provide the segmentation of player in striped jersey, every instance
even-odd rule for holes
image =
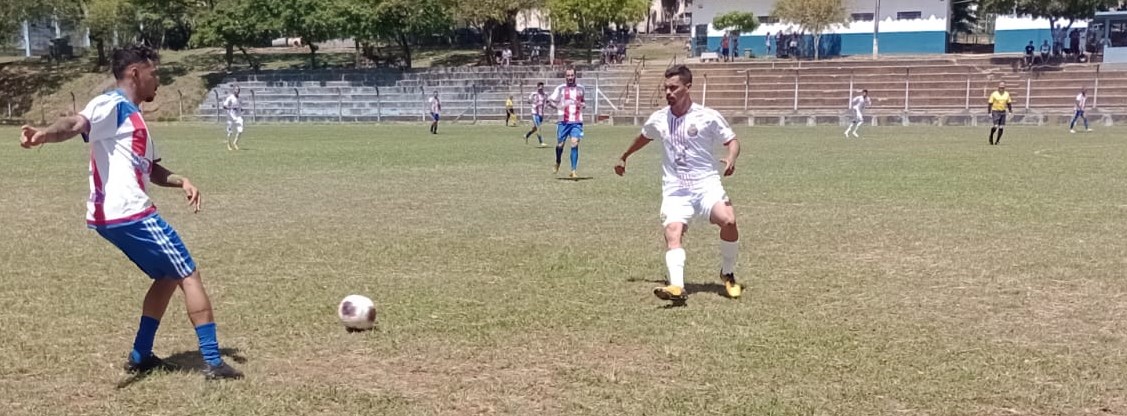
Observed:
[[[545,147],[540,130],[543,119],[543,108],[546,101],[546,95],[544,91],[544,86],[543,82],[538,82],[536,91],[530,94],[528,98],[528,102],[531,106],[533,126],[531,130],[524,135],[526,145],[530,136],[535,133],[539,142],[540,147]]]
[[[161,165],[147,126],[138,107],[141,102],[153,102],[159,83],[156,69],[160,59],[157,52],[145,46],[133,46],[115,50],[112,55],[112,70],[118,89],[93,98],[79,115],[64,117],[42,130],[27,126],[21,128],[21,147],[30,148],[46,143],[62,142],[80,134],[90,143],[90,194],[87,204],[87,224],[117,247],[153,280],[143,302],[140,326],[124,369],[134,374],[170,367],[152,352],[155,333],[171,298],[178,287],[182,290],[190,319],[198,336],[200,353],[206,364],[202,372],[209,379],[227,379],[242,378],[243,374],[225,363],[221,358],[211,304],[195,264],[179,236],[161,217],[148,196],[146,183],[183,189],[192,211],[200,210],[200,192],[187,178],[173,173]]]
[[[716,167],[712,149],[723,144],[728,154],[719,161],[723,164],[723,176],[732,176],[740,150],[739,142],[727,122],[718,112],[692,102],[689,90],[692,84],[692,72],[682,64],[669,68],[665,73],[665,93],[668,106],[655,112],[644,125],[641,133],[621,157],[614,172],[621,176],[626,172],[626,158],[656,139],[663,148],[663,199],[660,210],[667,244],[666,261],[669,276],[668,285],[654,289],[655,296],[681,305],[686,299],[684,284],[685,251],[682,247],[682,237],[691,219],[697,215],[719,226],[721,259],[720,274],[728,296],[734,299],[741,296],[742,286],[736,283],[734,275],[738,253],[738,231],[735,212],[721,183],[721,174]]]
[[[558,173],[562,158],[563,149],[569,137],[571,141],[571,151],[570,155],[571,165],[570,178],[577,178],[577,170],[580,142],[583,138],[583,125],[582,112],[585,107],[585,91],[584,87],[576,83],[576,72],[572,67],[565,71],[565,83],[557,87],[547,99],[547,104],[558,110],[556,155],[554,172]]]

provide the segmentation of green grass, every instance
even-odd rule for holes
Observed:
[[[15,146],[15,129],[0,129],[8,144],[0,147],[0,213],[0,407],[6,415],[132,414],[695,414],[938,415],[1127,414],[1125,245],[1127,201],[1124,129],[1100,128],[1095,133],[1070,135],[1061,128],[1010,127],[1001,147],[986,146],[985,128],[865,127],[863,140],[843,140],[837,128],[737,128],[745,149],[735,175],[725,180],[743,231],[739,275],[749,287],[736,302],[716,295],[718,255],[715,227],[697,222],[687,236],[689,306],[665,310],[649,289],[665,276],[659,222],[659,149],[653,145],[638,154],[625,178],[614,177],[610,167],[638,130],[634,127],[589,127],[579,171],[590,180],[559,180],[550,173],[552,150],[523,145],[517,128],[446,126],[434,137],[421,125],[250,125],[240,153],[223,149],[221,125],[152,125],[165,165],[192,178],[204,194],[204,212],[192,215],[175,189],[152,191],[164,217],[179,231],[198,263],[216,308],[221,343],[249,376],[241,382],[208,383],[195,372],[160,374],[132,381],[117,367],[130,347],[147,279],[115,249],[83,225],[87,148],[78,141],[27,151]],[[197,363],[195,337],[177,294],[158,334],[155,352],[183,363]],[[348,335],[335,319],[335,304],[351,292],[369,295],[381,308],[378,331]]]

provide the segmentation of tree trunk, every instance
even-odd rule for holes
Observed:
[[[310,60],[312,69],[317,69],[316,55],[317,47],[315,43],[309,41],[308,46],[310,50]]]
[[[228,42],[225,45],[225,52],[224,57],[226,65],[226,71],[230,72],[232,68],[233,62],[233,58],[234,48],[232,43]]]
[[[94,38],[96,46],[98,56],[97,57],[97,66],[99,69],[108,64],[107,60],[105,48],[105,41],[103,36],[99,36]]]
[[[596,36],[592,34],[592,30],[588,30],[587,33],[586,52],[588,64],[593,64],[593,59],[594,55],[592,51],[595,45]],[[601,29],[595,29],[593,30],[599,30],[601,33]]]
[[[254,60],[247,50],[243,46],[239,46],[240,51],[249,65],[250,65],[252,69],[256,74],[259,70],[261,65],[258,61]]]
[[[405,33],[401,32],[396,36],[401,47],[403,52],[404,68],[409,70],[412,66],[412,52],[409,39]]]
[[[491,22],[486,22],[483,26],[483,33],[485,37],[485,47],[484,49],[485,59],[488,66],[495,66],[493,51],[493,34],[494,24]]]
[[[819,47],[821,34],[819,33],[815,33],[813,37],[814,55],[814,59],[815,61],[819,59]]]
[[[509,28],[509,38],[512,45],[513,57],[515,59],[520,59],[523,57],[522,46],[516,26],[516,20],[517,12],[514,11],[509,14],[508,20]]]

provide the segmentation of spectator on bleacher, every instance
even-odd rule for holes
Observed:
[[[541,48],[538,44],[532,46],[531,57],[532,61],[538,64],[540,63],[541,52]]]
[[[1025,54],[1024,58],[1025,60],[1025,65],[1027,68],[1032,66],[1033,61],[1034,57],[1034,52],[1036,49],[1032,40],[1030,40],[1028,44],[1025,48]]]
[[[616,52],[616,57],[619,64],[625,63],[626,57],[626,48],[627,50],[626,42],[618,43],[618,48]]]
[[[797,59],[798,49],[798,43],[797,36],[793,33],[788,35],[789,39],[788,44],[788,54],[793,58]]]
[[[765,36],[765,55],[763,56],[767,57],[770,56],[772,47],[772,41],[771,43],[772,38],[770,32],[767,32]]]
[[[727,62],[729,53],[730,42],[728,33],[725,33],[721,39],[720,52],[721,60]]]
[[[691,40],[687,41],[686,40],[685,46],[686,54],[687,52],[687,57],[691,57],[693,56],[692,45]]]
[[[510,48],[506,46],[502,52],[502,66],[506,67],[510,66],[512,57],[512,52]]]
[[[786,46],[783,31],[779,30],[781,31],[776,32],[775,41],[776,57],[781,59],[784,55],[784,51]]]
[[[1047,64],[1050,53],[1051,48],[1049,44],[1048,40],[1044,40],[1040,48],[1041,60],[1042,64]]]
[[[732,53],[731,57],[733,61],[740,56],[739,39],[739,35],[733,35],[731,39],[732,49]]]
[[[1069,45],[1070,43],[1069,54],[1072,55],[1076,55],[1081,53],[1080,46],[1080,34],[1077,29],[1073,29],[1069,34]]]

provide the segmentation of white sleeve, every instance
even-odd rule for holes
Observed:
[[[553,91],[551,95],[548,98],[548,100],[554,103],[558,102],[560,98],[560,93],[562,86],[557,86]]]
[[[652,115],[644,124],[641,131],[641,135],[650,140],[661,140],[661,134],[660,129],[658,125],[659,122]]]
[[[85,141],[111,139],[116,135],[118,129],[117,120],[117,116],[119,109],[119,101],[110,99],[105,95],[92,99],[87,105],[79,114],[88,120],[88,130],[82,134]]]
[[[713,112],[713,120],[710,122],[709,129],[714,136],[714,139],[719,141],[724,144],[726,144],[737,137],[736,135],[722,115],[717,112]]]

